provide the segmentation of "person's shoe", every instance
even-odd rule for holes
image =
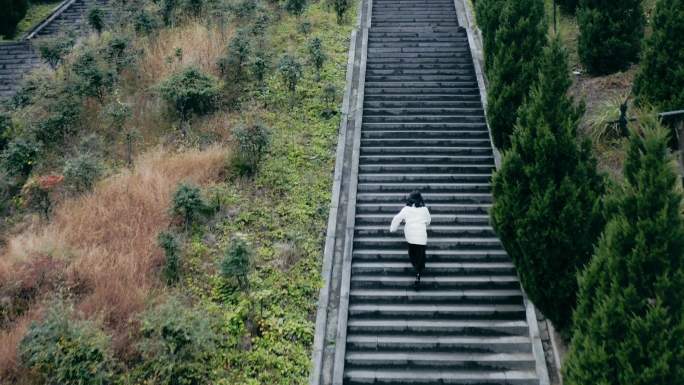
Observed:
[[[414,286],[415,290],[418,290],[420,286],[420,274],[416,274],[416,278],[414,284]]]

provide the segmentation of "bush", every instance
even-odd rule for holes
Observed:
[[[247,288],[249,284],[248,279],[251,263],[251,252],[247,244],[242,238],[235,237],[228,246],[225,252],[224,257],[221,263],[221,274],[224,279],[228,280],[235,279],[241,288]]]
[[[495,49],[492,55],[492,65],[488,67],[489,85],[487,115],[493,138],[494,144],[500,149],[506,150],[510,145],[510,139],[517,117],[517,112],[535,81],[537,76],[539,59],[546,41],[547,28],[544,17],[544,4],[542,0],[506,1],[499,19],[500,25],[496,31],[495,44]]]
[[[191,67],[169,77],[158,85],[157,89],[162,97],[170,104],[171,104],[182,121],[187,121],[192,113],[202,115],[210,112],[214,110],[216,106],[219,94],[218,81],[213,77],[200,71],[199,69]]]
[[[63,173],[65,180],[65,184],[73,191],[81,193],[89,191],[93,188],[95,182],[99,179],[103,172],[103,166],[100,160],[88,153],[81,153],[81,154],[66,161],[64,166]]]
[[[344,20],[344,17],[347,11],[350,7],[350,0],[332,0],[333,2],[333,6],[336,16],[336,20],[338,24],[342,24]]]
[[[558,0],[558,4],[563,12],[570,14],[574,14],[577,8],[579,0]]]
[[[300,22],[297,28],[298,32],[304,35],[307,35],[311,32],[312,26],[311,22],[307,20]]]
[[[142,356],[142,362],[134,373],[140,383],[166,385],[198,385],[211,383],[215,376],[214,366],[211,361],[218,358],[217,346],[220,336],[212,329],[217,326],[211,315],[202,310],[189,308],[179,300],[172,297],[168,301],[145,313],[141,318],[141,326],[140,330],[142,337],[137,347]]]
[[[52,37],[41,38],[34,43],[41,57],[51,68],[56,69],[57,67],[71,50],[75,44],[75,39],[74,35],[70,33],[71,34],[62,34]]]
[[[117,72],[120,72],[136,60],[136,53],[131,52],[131,38],[128,36],[119,34],[115,34],[106,40],[106,44],[101,51],[104,59],[107,63],[115,68]]]
[[[30,173],[38,158],[41,145],[33,140],[19,137],[10,141],[3,152],[1,158],[4,169],[12,176],[27,177]]]
[[[177,216],[182,218],[186,228],[194,221],[200,218],[206,209],[206,205],[202,197],[199,187],[192,184],[185,183],[181,183],[173,194],[171,211],[173,215]]]
[[[44,319],[38,323],[33,323],[20,343],[19,350],[22,364],[36,372],[46,384],[79,385],[105,385],[114,383],[113,358],[110,348],[110,338],[100,330],[98,326],[92,322],[75,319],[72,308],[58,301],[50,307]]]
[[[292,15],[298,16],[302,14],[306,8],[307,2],[306,0],[285,0],[285,4],[284,6],[286,10],[286,11]]]
[[[608,74],[625,69],[638,60],[641,42],[644,32],[644,14],[641,0],[627,0],[616,2],[607,2],[603,0],[580,0],[577,17],[580,34],[578,40],[578,53],[582,63],[591,74]]]
[[[225,56],[219,59],[218,64],[221,73],[229,79],[240,83],[243,79],[243,68],[247,63],[251,50],[250,43],[247,31],[240,29],[233,37],[230,42]]]
[[[184,0],[182,4],[183,8],[183,11],[191,15],[196,17],[200,15],[204,6],[204,0]]]
[[[12,117],[8,114],[0,112],[0,152],[5,149],[11,136],[10,136],[13,129]]]
[[[483,45],[485,68],[487,71],[491,70],[493,57],[496,50],[496,46],[495,42],[496,36],[496,32],[500,24],[500,17],[501,11],[505,3],[505,0],[478,0],[475,4],[478,25],[481,30],[483,39]]]
[[[178,282],[180,275],[180,246],[176,237],[171,232],[160,232],[158,236],[158,241],[159,247],[163,249],[165,257],[164,264],[162,270],[162,274],[167,284],[172,284]]]
[[[566,55],[559,40],[555,39],[545,50],[538,82],[533,88],[529,98],[521,108],[511,147],[504,155],[500,171],[496,173],[493,182],[494,204],[492,210],[492,223],[504,246],[516,265],[522,284],[532,301],[554,324],[561,332],[568,332],[577,292],[576,272],[588,262],[603,225],[602,200],[604,185],[602,177],[598,175],[590,144],[587,140],[577,143],[577,128],[583,109],[575,107],[572,99],[567,94],[571,83]]]
[[[302,76],[302,67],[298,60],[294,57],[290,55],[286,54],[281,59],[279,64],[278,69],[283,80],[287,88],[292,94],[293,98],[296,91],[296,87],[299,80]]]
[[[320,81],[320,72],[327,58],[326,54],[323,50],[321,39],[317,37],[310,41],[308,46],[308,50],[310,61],[316,70],[316,81]]]
[[[238,152],[234,160],[234,165],[240,175],[253,175],[256,171],[261,160],[268,148],[271,136],[269,128],[260,124],[246,126],[238,126],[233,130],[232,134],[238,145]]]
[[[243,19],[248,19],[252,17],[257,7],[257,2],[254,0],[241,0],[231,7],[232,10],[236,17]]]
[[[29,179],[22,188],[21,193],[26,207],[39,212],[43,215],[45,219],[49,219],[50,214],[53,206],[53,196],[63,182],[64,178],[62,175],[47,175]]]
[[[72,66],[72,71],[78,78],[77,91],[82,96],[97,98],[100,103],[104,102],[105,97],[112,89],[114,85],[116,74],[100,61],[93,50],[88,49],[81,53],[75,60]]]
[[[260,10],[254,19],[251,30],[251,33],[255,36],[259,37],[263,36],[270,23],[271,19],[269,15],[266,11]]]
[[[642,133],[632,132],[624,166],[625,184],[610,199],[611,216],[597,247],[592,261],[579,278],[579,300],[574,319],[575,329],[568,357],[564,366],[564,383],[569,385],[604,384],[630,385],[639,384],[684,384],[684,359],[684,298],[681,294],[684,289],[684,223],[681,212],[682,200],[681,184],[672,157],[669,153],[667,132],[653,119],[642,122]]]
[[[270,70],[271,64],[270,58],[267,54],[262,51],[258,51],[252,58],[250,65],[251,72],[255,80],[256,80],[260,87],[264,87],[264,80],[268,71]]]
[[[178,0],[160,0],[160,10],[163,23],[167,26],[171,26],[175,20],[175,12],[178,5]]]
[[[642,105],[649,104],[662,112],[680,109],[684,109],[684,66],[684,38],[684,0],[657,0],[652,21],[652,34],[646,38],[640,67],[635,80],[634,87],[637,103]]]
[[[60,90],[48,106],[49,115],[38,122],[35,130],[36,138],[50,147],[58,146],[62,144],[67,136],[72,135],[75,131],[80,116],[82,111],[82,102],[73,95],[77,92],[71,90],[71,88]],[[80,83],[76,83],[75,88],[80,89]]]
[[[136,32],[142,34],[149,34],[155,31],[159,28],[160,23],[156,15],[143,8],[136,13],[133,18],[133,26]]]
[[[104,10],[101,8],[96,6],[88,10],[87,19],[88,25],[99,34],[104,30],[105,26],[105,18],[106,16]]]
[[[16,31],[17,24],[25,17],[29,4],[28,0],[0,0],[0,7],[3,11],[0,14],[0,35],[9,38],[13,37]]]

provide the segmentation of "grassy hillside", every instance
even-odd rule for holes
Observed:
[[[83,366],[109,381],[134,384],[168,383],[170,377],[189,379],[189,383],[249,384],[303,384],[307,380],[320,269],[350,31],[354,8],[338,25],[333,8],[322,2],[309,4],[299,17],[282,10],[289,5],[246,1],[201,3],[200,9],[174,9],[169,24],[164,26],[164,3],[139,2],[117,24],[74,45],[57,70],[40,69],[5,109],[7,122],[2,191],[4,245],[0,257],[0,380],[19,383],[43,383],[47,376],[75,384],[61,370],[75,363],[67,359],[82,350],[95,351],[108,362]],[[189,68],[199,69],[212,83],[211,108],[183,115],[161,90],[161,84]],[[245,171],[244,163],[256,160],[249,146],[235,135],[265,126],[269,143],[255,168]],[[185,201],[176,194],[180,182],[200,187],[198,209],[190,224],[182,220]],[[283,54],[292,55],[302,66],[302,76],[292,94],[279,67]],[[7,155],[22,142],[37,146],[24,168],[8,167],[19,158]],[[309,47],[317,36],[327,59],[317,81]],[[250,49],[242,65],[235,65],[237,35],[245,36]],[[232,267],[243,244],[250,261],[246,276]],[[268,59],[263,82],[257,79],[253,64],[261,53]],[[142,8],[159,26],[146,33],[140,26]],[[158,234],[166,231],[176,244],[172,247],[158,242]],[[51,351],[51,337],[68,342]]]

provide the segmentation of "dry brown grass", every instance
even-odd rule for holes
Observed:
[[[77,298],[77,307],[86,316],[101,316],[106,326],[123,340],[129,334],[125,332],[131,315],[141,310],[151,294],[159,291],[159,280],[156,274],[162,255],[156,243],[157,233],[168,226],[171,220],[168,211],[170,196],[178,183],[186,180],[207,186],[219,180],[225,168],[226,150],[217,146],[206,150],[169,154],[160,149],[148,153],[137,161],[134,169],[107,179],[98,184],[92,193],[62,203],[55,211],[52,221],[46,225],[35,225],[10,239],[0,258],[0,299],[17,293],[18,288],[27,287],[33,289],[26,295],[28,310],[0,334],[0,378],[16,367],[16,346],[29,321],[34,318],[41,299],[51,294],[40,289],[53,288],[57,282]],[[45,282],[39,286],[34,283],[36,276],[44,277]],[[46,274],[45,270],[58,270],[60,274]],[[39,264],[34,261],[48,260]]]

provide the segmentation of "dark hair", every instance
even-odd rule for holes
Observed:
[[[408,195],[406,199],[406,206],[424,207],[425,205],[424,201],[420,192],[416,190],[415,190]]]

